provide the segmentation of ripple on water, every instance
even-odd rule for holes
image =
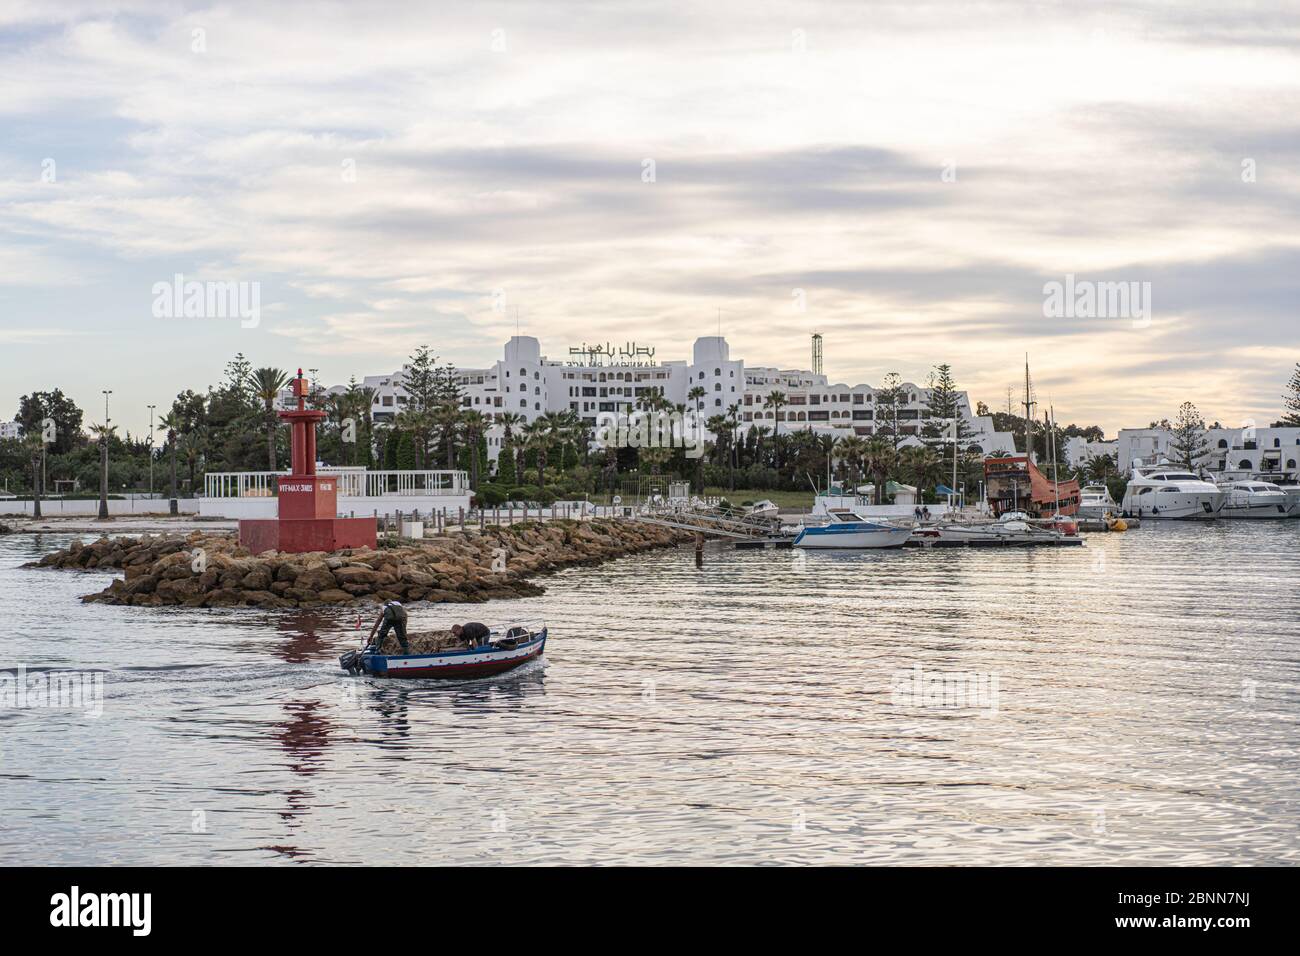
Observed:
[[[1192,864],[1296,862],[1297,699],[1294,676],[1300,633],[1300,522],[1245,525],[1150,525],[1123,535],[1090,535],[1087,549],[833,553],[710,550],[699,570],[690,551],[664,552],[550,576],[545,596],[483,607],[416,606],[420,623],[545,615],[553,632],[546,658],[499,678],[455,684],[353,680],[337,670],[336,656],[357,643],[356,612],[143,610],[80,604],[79,595],[103,588],[112,576],[18,568],[67,539],[11,536],[0,541],[0,614],[7,623],[9,667],[103,672],[103,716],[56,710],[1,710],[0,766],[11,824],[0,832],[0,860],[69,863],[415,862]],[[915,675],[997,677],[996,695],[958,708],[900,697]]]

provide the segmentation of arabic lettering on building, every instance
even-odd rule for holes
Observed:
[[[570,347],[568,351],[571,357],[568,364],[572,366],[610,366],[643,367],[655,366],[655,348],[651,346],[639,346],[633,341],[620,346],[610,343],[598,343],[590,345],[584,342],[581,346]]]

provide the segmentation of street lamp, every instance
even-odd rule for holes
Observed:
[[[147,405],[150,412],[149,446],[149,497],[151,500],[153,496],[154,448],[154,411],[156,407],[155,403]]]
[[[101,491],[98,516],[100,520],[107,520],[109,516],[107,501],[108,449],[108,430],[110,421],[109,414],[109,397],[113,390],[101,390],[105,400],[105,413],[104,430],[101,437]]]

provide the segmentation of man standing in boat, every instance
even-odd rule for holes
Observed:
[[[399,601],[393,600],[385,603],[378,618],[372,627],[369,640],[374,640],[374,652],[379,652],[390,629],[395,632],[403,654],[409,654],[409,647],[406,634],[407,612]],[[375,640],[375,632],[378,628],[378,636]]]

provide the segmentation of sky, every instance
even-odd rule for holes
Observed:
[[[22,393],[61,387],[98,423],[109,388],[113,422],[136,434],[184,388],[205,389],[238,351],[257,366],[317,368],[324,385],[394,371],[419,344],[460,366],[489,365],[515,330],[538,337],[551,359],[588,340],[653,344],[658,360],[687,359],[695,336],[721,331],[748,365],[808,368],[810,333],[822,332],[831,382],[878,384],[890,370],[920,384],[943,361],[975,401],[1003,409],[1029,355],[1038,399],[1055,407],[1057,419],[1118,429],[1173,417],[1184,400],[1225,425],[1274,421],[1300,350],[1300,8],[1296,4],[860,3],[105,3],[0,1],[0,418],[12,418]],[[177,277],[257,291],[256,320],[210,305],[189,316],[158,291]],[[1049,309],[1045,289],[1070,277],[1073,287],[1123,281],[1143,308]]]

